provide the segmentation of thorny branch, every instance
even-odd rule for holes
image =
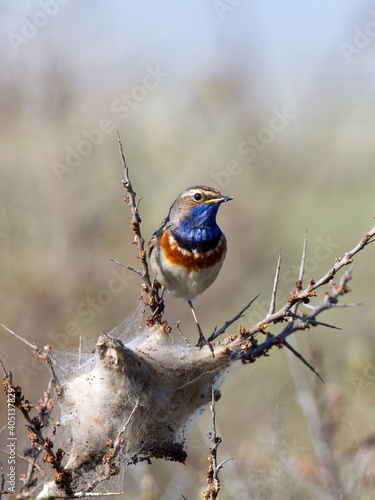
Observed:
[[[142,236],[140,227],[141,219],[139,213],[138,207],[140,199],[137,203],[136,201],[136,193],[133,188],[129,176],[128,170],[120,136],[117,132],[120,152],[121,156],[124,179],[122,183],[127,193],[123,200],[130,206],[132,217],[131,226],[135,236],[133,242],[138,249],[138,257],[141,263],[142,271],[137,270],[130,266],[120,263],[119,264],[140,275],[144,284],[143,288],[143,292],[149,295],[149,300],[148,304],[153,312],[157,310],[159,305],[159,301],[156,289],[151,282],[148,266],[147,257],[147,253],[144,247],[145,245],[145,241]]]
[[[281,264],[281,249],[279,253],[269,310],[265,318],[247,331],[243,326],[239,329],[240,336],[232,335],[225,340],[224,344],[231,348],[233,355],[245,362],[254,362],[259,356],[267,356],[270,349],[276,345],[280,348],[284,346],[288,349],[322,380],[318,372],[287,340],[288,336],[299,330],[305,330],[318,325],[333,328],[337,327],[316,320],[317,316],[327,309],[336,306],[339,296],[348,292],[347,283],[351,278],[351,268],[342,275],[338,287],[332,283],[332,279],[341,268],[353,262],[353,256],[365,247],[375,235],[375,227],[350,251],[346,253],[343,258],[337,260],[333,267],[321,278],[316,283],[312,278],[303,290],[303,280],[307,250],[307,229],[305,235],[298,279],[296,281],[296,289],[292,291],[290,297],[282,308],[276,311],[276,300]],[[326,294],[322,304],[312,308],[310,314],[305,314],[301,311],[297,311],[299,305],[307,305],[315,294],[316,289],[328,283],[331,285],[331,292]],[[220,487],[217,476],[216,459],[217,443],[211,448],[210,463],[213,467],[209,473],[209,487],[210,495],[217,489],[215,496],[207,496],[207,498],[216,498]],[[253,304],[257,296],[238,313],[218,330],[216,328],[208,339],[209,343],[223,334],[236,321],[243,316],[244,312]],[[283,322],[287,321],[285,328],[275,337],[269,330],[269,325]],[[260,344],[255,336],[260,332],[266,334],[266,340]],[[126,165],[122,149],[121,142],[119,137],[120,149],[123,161],[123,166]],[[125,177],[131,190],[127,167],[125,168]],[[216,439],[215,420],[213,426],[214,431],[211,435],[211,439]],[[137,206],[134,201],[131,200],[132,214]],[[213,420],[215,418],[214,402],[212,403]],[[139,230],[139,217],[136,221],[136,226]],[[221,343],[212,344],[219,347]],[[157,308],[151,310],[157,312]]]
[[[239,346],[241,351],[237,354],[244,361],[254,361],[258,356],[266,355],[273,345],[284,346],[292,350],[290,344],[286,343],[286,338],[295,331],[309,328],[309,324],[325,326],[335,328],[334,326],[317,322],[315,319],[318,314],[337,303],[337,296],[347,292],[343,284],[337,291],[333,291],[332,297],[325,299],[323,304],[313,309],[310,315],[296,315],[297,309],[300,304],[308,304],[311,298],[315,296],[315,290],[325,284],[329,283],[338,271],[343,267],[353,262],[353,256],[365,247],[375,235],[375,227],[358,243],[354,249],[346,253],[343,258],[339,258],[331,269],[321,278],[316,283],[312,278],[306,288],[302,290],[302,286],[307,250],[307,231],[306,229],[300,267],[299,276],[296,282],[296,290],[292,291],[290,297],[282,308],[275,312],[276,298],[281,265],[281,249],[279,253],[269,310],[265,318],[248,330],[240,327],[240,336],[235,339],[232,347]],[[131,184],[120,137],[118,134],[118,139],[124,174],[123,184],[128,193],[124,200],[131,206],[132,216],[132,228],[136,235],[135,242],[138,247],[144,273],[124,264],[120,264],[142,276],[145,287],[143,291],[149,294],[150,298],[149,303],[152,313],[160,313],[156,319],[160,321],[163,309],[159,307],[159,298],[156,290],[151,284],[143,238],[141,237],[140,226],[141,221],[138,210],[138,205],[135,201],[135,193]],[[271,323],[279,323],[288,319],[288,323],[284,330],[278,335],[274,336],[268,331],[266,341],[260,345],[254,336],[259,332],[265,333]],[[242,317],[244,312],[251,306],[258,296],[256,296],[238,313],[232,319],[228,321],[219,329],[214,331],[208,339],[210,343],[224,333],[230,325]],[[317,372],[303,357],[300,353],[294,352],[300,359],[319,376]],[[346,283],[350,278],[350,273],[343,279]]]
[[[309,315],[303,315],[303,312],[299,315],[293,313],[285,306],[273,315],[272,323],[274,323],[285,320],[290,315],[289,321],[282,332],[275,336],[268,331],[266,340],[259,345],[254,338],[255,333],[269,328],[269,324],[265,321],[258,326],[242,333],[243,336],[248,338],[252,344],[247,348],[241,347],[245,351],[239,356],[244,360],[252,362],[258,357],[264,355],[268,355],[268,351],[275,345],[281,348],[283,344],[295,354],[310,368],[320,377],[316,370],[312,368],[299,352],[289,348],[292,346],[286,344],[286,338],[297,331],[309,329],[311,324],[312,326],[320,325],[332,328],[338,328],[331,325],[316,321],[316,316],[325,310],[336,306],[337,302],[339,296],[348,293],[349,289],[346,285],[351,278],[351,268],[342,275],[338,286],[331,284],[331,293],[326,293],[323,303],[313,308]]]
[[[207,473],[207,481],[208,485],[206,491],[201,493],[203,500],[215,500],[219,494],[220,488],[220,482],[218,474],[226,462],[232,459],[225,460],[218,464],[217,456],[218,448],[222,441],[221,437],[217,436],[216,425],[215,395],[214,384],[212,386],[212,396],[210,408],[212,417],[212,430],[206,434],[209,439],[211,444],[209,458],[208,456],[209,465]]]
[[[343,295],[349,291],[347,284],[351,277],[352,267],[343,274],[337,287],[332,281],[337,272],[343,267],[353,262],[353,256],[361,250],[371,241],[375,234],[375,227],[350,251],[346,253],[343,258],[337,260],[333,267],[321,278],[316,283],[312,278],[305,289],[303,289],[303,281],[307,251],[307,229],[305,235],[298,279],[296,281],[296,289],[292,291],[290,297],[282,308],[275,312],[277,292],[280,273],[282,255],[280,250],[278,258],[269,311],[264,319],[248,330],[240,326],[240,335],[229,337],[225,342],[233,348],[233,353],[244,362],[254,362],[259,356],[267,356],[270,349],[276,345],[280,348],[284,346],[288,349],[323,381],[319,373],[287,340],[288,336],[299,330],[305,330],[318,325],[333,328],[337,327],[316,320],[317,316],[327,309],[336,306],[339,296]],[[216,460],[217,448],[221,440],[216,436],[214,398],[211,407],[213,418],[213,430],[210,434],[211,443],[210,456],[210,466],[208,474],[208,487],[206,493],[202,494],[204,498],[216,498],[220,489],[220,483],[217,476],[222,464],[218,468]],[[309,315],[297,310],[299,305],[307,305],[315,294],[316,289],[329,282],[331,287],[331,293],[326,293],[323,303],[313,308]],[[238,313],[218,330],[216,328],[207,341],[212,342],[225,332],[233,323],[243,316],[244,312],[253,304],[257,296]],[[285,328],[275,337],[269,330],[269,325],[287,321]],[[260,344],[254,336],[260,332],[266,334],[266,340]]]
[[[62,460],[65,454],[63,450],[59,448],[55,453],[53,450],[53,443],[51,439],[43,436],[42,430],[46,425],[53,406],[53,402],[50,398],[50,389],[46,391],[44,397],[40,402],[38,409],[38,415],[32,418],[30,416],[30,412],[35,406],[24,398],[21,387],[13,385],[12,373],[7,371],[3,380],[4,390],[7,396],[7,401],[11,401],[11,404],[21,412],[27,423],[26,426],[29,430],[29,439],[31,442],[31,447],[25,453],[26,456],[31,458],[28,471],[22,478],[24,481],[24,485],[20,491],[27,493],[31,487],[36,485],[35,473],[38,466],[37,459],[43,448],[46,453],[43,458],[43,462],[51,464],[52,468],[58,472],[58,479],[68,493],[70,490],[69,485],[70,479],[67,475],[62,464]]]
[[[61,392],[61,386],[55,371],[52,356],[52,348],[48,345],[44,346],[44,353],[42,350],[35,342],[30,342],[18,335],[13,331],[4,325],[0,323],[1,328],[2,327],[16,338],[24,343],[34,351],[34,355],[39,359],[46,363],[51,371],[52,379],[52,385],[54,386],[57,396],[59,396]]]
[[[298,330],[305,330],[309,328],[310,324],[315,325],[319,324],[333,328],[333,326],[324,323],[316,322],[316,317],[326,309],[337,306],[338,297],[349,292],[347,283],[351,278],[352,267],[343,274],[337,286],[330,282],[339,269],[347,265],[352,264],[354,256],[373,240],[375,233],[375,225],[353,249],[337,260],[335,264],[325,275],[316,282],[312,278],[306,288],[302,290],[302,279],[304,272],[304,265],[306,257],[307,235],[305,239],[300,269],[299,278],[296,282],[296,290],[291,291],[291,296],[283,307],[276,312],[267,314],[263,320],[248,330],[240,329],[241,336],[246,339],[244,343],[237,339],[236,343],[241,345],[242,352],[238,356],[244,361],[254,362],[258,356],[268,355],[268,351],[275,345],[282,347],[285,343],[287,337]],[[326,294],[322,304],[313,308],[309,315],[296,315],[296,311],[299,304],[308,304],[311,298],[316,296],[315,290],[328,283],[331,287],[331,292]],[[266,339],[261,345],[254,337],[256,333],[268,330],[270,323],[277,323],[285,321],[289,317],[288,323],[281,333],[275,336],[268,331]],[[294,352],[306,365],[312,368],[300,353]],[[271,305],[274,300],[274,292],[273,290]]]
[[[269,314],[270,315],[274,314],[275,311],[276,301],[277,290],[280,272],[281,264],[281,260],[282,254],[280,249],[275,275],[271,301],[270,303]]]
[[[21,477],[24,483],[20,493],[31,491],[29,490],[37,485],[37,471],[42,471],[38,463],[38,458],[43,449],[32,443],[31,447],[25,451],[25,458],[28,458],[29,464],[27,473],[23,474]],[[47,426],[49,417],[53,407],[53,402],[51,398],[52,380],[51,378],[48,389],[44,392],[44,396],[40,401],[37,407],[39,421],[41,429]],[[56,427],[54,427],[50,437],[55,436]]]
[[[184,439],[177,440],[174,433],[164,434],[171,424],[176,425],[176,415],[185,426],[189,419],[189,410],[192,416],[208,403],[211,394],[212,430],[209,434],[211,444],[207,479],[209,484],[203,498],[216,499],[220,489],[218,474],[225,462],[217,464],[217,450],[221,440],[216,434],[214,385],[233,361],[240,360],[244,363],[251,363],[261,356],[267,356],[273,346],[286,347],[319,377],[317,370],[287,341],[288,336],[299,330],[306,330],[313,326],[336,327],[316,320],[317,316],[327,309],[346,305],[338,303],[339,297],[349,292],[347,284],[351,277],[351,266],[341,277],[337,286],[331,281],[340,269],[352,263],[355,255],[373,241],[375,230],[375,225],[356,246],[335,262],[334,266],[318,281],[310,280],[307,286],[303,288],[303,279],[307,249],[307,233],[304,242],[299,274],[296,285],[285,305],[275,312],[281,261],[281,250],[279,254],[268,313],[264,319],[249,329],[239,326],[239,334],[231,335],[222,341],[212,343],[216,355],[214,359],[209,352],[187,345],[185,354],[181,358],[172,341],[168,343],[163,335],[163,349],[169,349],[167,357],[158,358],[158,337],[154,336],[154,343],[151,347],[149,338],[135,350],[114,341],[112,348],[106,340],[102,340],[102,347],[108,346],[109,366],[115,366],[112,360],[117,359],[128,372],[124,377],[134,390],[138,389],[139,381],[143,377],[142,407],[146,410],[158,401],[158,412],[151,416],[148,424],[152,430],[151,436],[141,436],[139,447],[134,453],[135,462],[140,449],[144,457],[168,458],[183,462],[185,458]],[[57,490],[59,495],[73,498],[100,495],[92,491],[96,485],[117,473],[115,459],[123,443],[123,434],[136,423],[139,399],[134,400],[134,407],[115,440],[107,443],[98,476],[81,491],[73,491],[71,470],[63,468],[62,459],[65,453],[60,449],[53,453],[51,439],[43,437],[42,429],[49,414],[51,402],[49,392],[45,394],[44,402],[40,406],[39,416],[31,419],[29,413],[33,405],[24,399],[20,388],[13,385],[11,373],[5,371],[4,384],[7,392],[13,390],[17,395],[17,406],[26,419],[33,445],[46,451],[45,459],[58,473],[53,485],[39,498],[52,498]],[[124,199],[131,209],[134,238],[142,270],[114,261],[141,276],[143,282],[142,290],[149,298],[147,304],[153,313],[146,321],[147,326],[157,323],[163,327],[161,319],[163,311],[161,300],[150,278],[144,240],[141,235],[138,202],[130,180],[119,134],[118,139],[124,176],[123,185],[127,193]],[[34,344],[23,339],[4,326],[8,331],[27,344],[33,349],[36,356],[47,363],[52,373],[52,381],[58,397],[63,393],[55,371],[50,347],[46,345],[44,352]],[[31,494],[29,489],[34,486],[34,472],[39,467],[37,454],[30,457],[30,468],[24,478],[25,485],[21,494],[24,499]],[[255,298],[230,320],[212,333],[208,340],[212,342],[225,332],[254,303]],[[309,303],[316,289],[329,283],[331,288],[320,305],[312,307]],[[172,399],[164,401],[154,397],[160,384]],[[284,323],[285,327],[278,335],[270,333],[270,324]],[[298,310],[300,304],[310,308],[310,314]],[[257,333],[265,334],[265,340],[260,344]],[[145,438],[152,444],[151,452],[145,445]],[[173,367],[173,377],[170,376],[169,366]],[[198,402],[191,396],[199,394]],[[117,358],[112,357],[111,351],[116,352]],[[197,405],[192,408],[191,401]],[[175,412],[171,417],[172,407]]]
[[[211,342],[226,331],[228,327],[240,318],[242,317],[244,312],[251,307],[251,306],[259,296],[259,294],[253,298],[245,307],[230,320],[226,321],[224,325],[218,330],[215,329],[213,333],[211,335],[206,341]]]
[[[5,473],[1,460],[0,461],[1,478],[0,491],[0,500],[2,497],[2,495],[8,493],[4,490],[5,482]]]

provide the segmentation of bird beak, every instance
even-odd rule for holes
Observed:
[[[235,198],[231,196],[222,196],[218,198],[215,198],[207,200],[204,202],[205,204],[210,203],[221,203],[229,201]]]
[[[221,196],[223,197],[219,198],[220,199],[216,201],[219,201],[221,203],[229,201],[234,199],[234,197],[230,196]]]

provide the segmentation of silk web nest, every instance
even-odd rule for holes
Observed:
[[[101,335],[96,342],[86,341],[77,352],[57,352],[52,359],[55,374],[59,384],[59,424],[54,441],[54,447],[64,450],[64,476],[68,478],[72,491],[97,491],[100,483],[113,477],[121,480],[125,468],[140,461],[160,458],[184,463],[187,456],[185,449],[186,440],[195,421],[211,402],[213,385],[215,389],[215,400],[220,397],[219,388],[228,369],[234,353],[224,345],[212,355],[208,348],[202,350],[184,344],[172,337],[166,325],[142,326],[142,308],[141,304],[134,314],[109,333]],[[52,477],[39,495],[40,499],[55,496],[65,496],[64,489]]]

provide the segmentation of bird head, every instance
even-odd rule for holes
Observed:
[[[232,196],[224,196],[217,190],[211,187],[201,185],[188,188],[179,195],[170,210],[170,220],[179,221],[183,223],[188,223],[194,227],[211,227],[216,225],[216,214],[221,203],[232,200]]]

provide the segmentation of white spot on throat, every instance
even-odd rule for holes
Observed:
[[[180,247],[175,239],[172,235],[169,235],[169,243],[171,247],[177,247],[178,251],[182,254],[186,256],[189,255],[193,255],[195,259],[202,258],[209,256],[216,252],[219,252],[223,242],[223,237],[222,235],[220,239],[217,246],[213,249],[210,250],[206,252],[200,253],[197,249],[193,249],[192,252],[189,251]]]

